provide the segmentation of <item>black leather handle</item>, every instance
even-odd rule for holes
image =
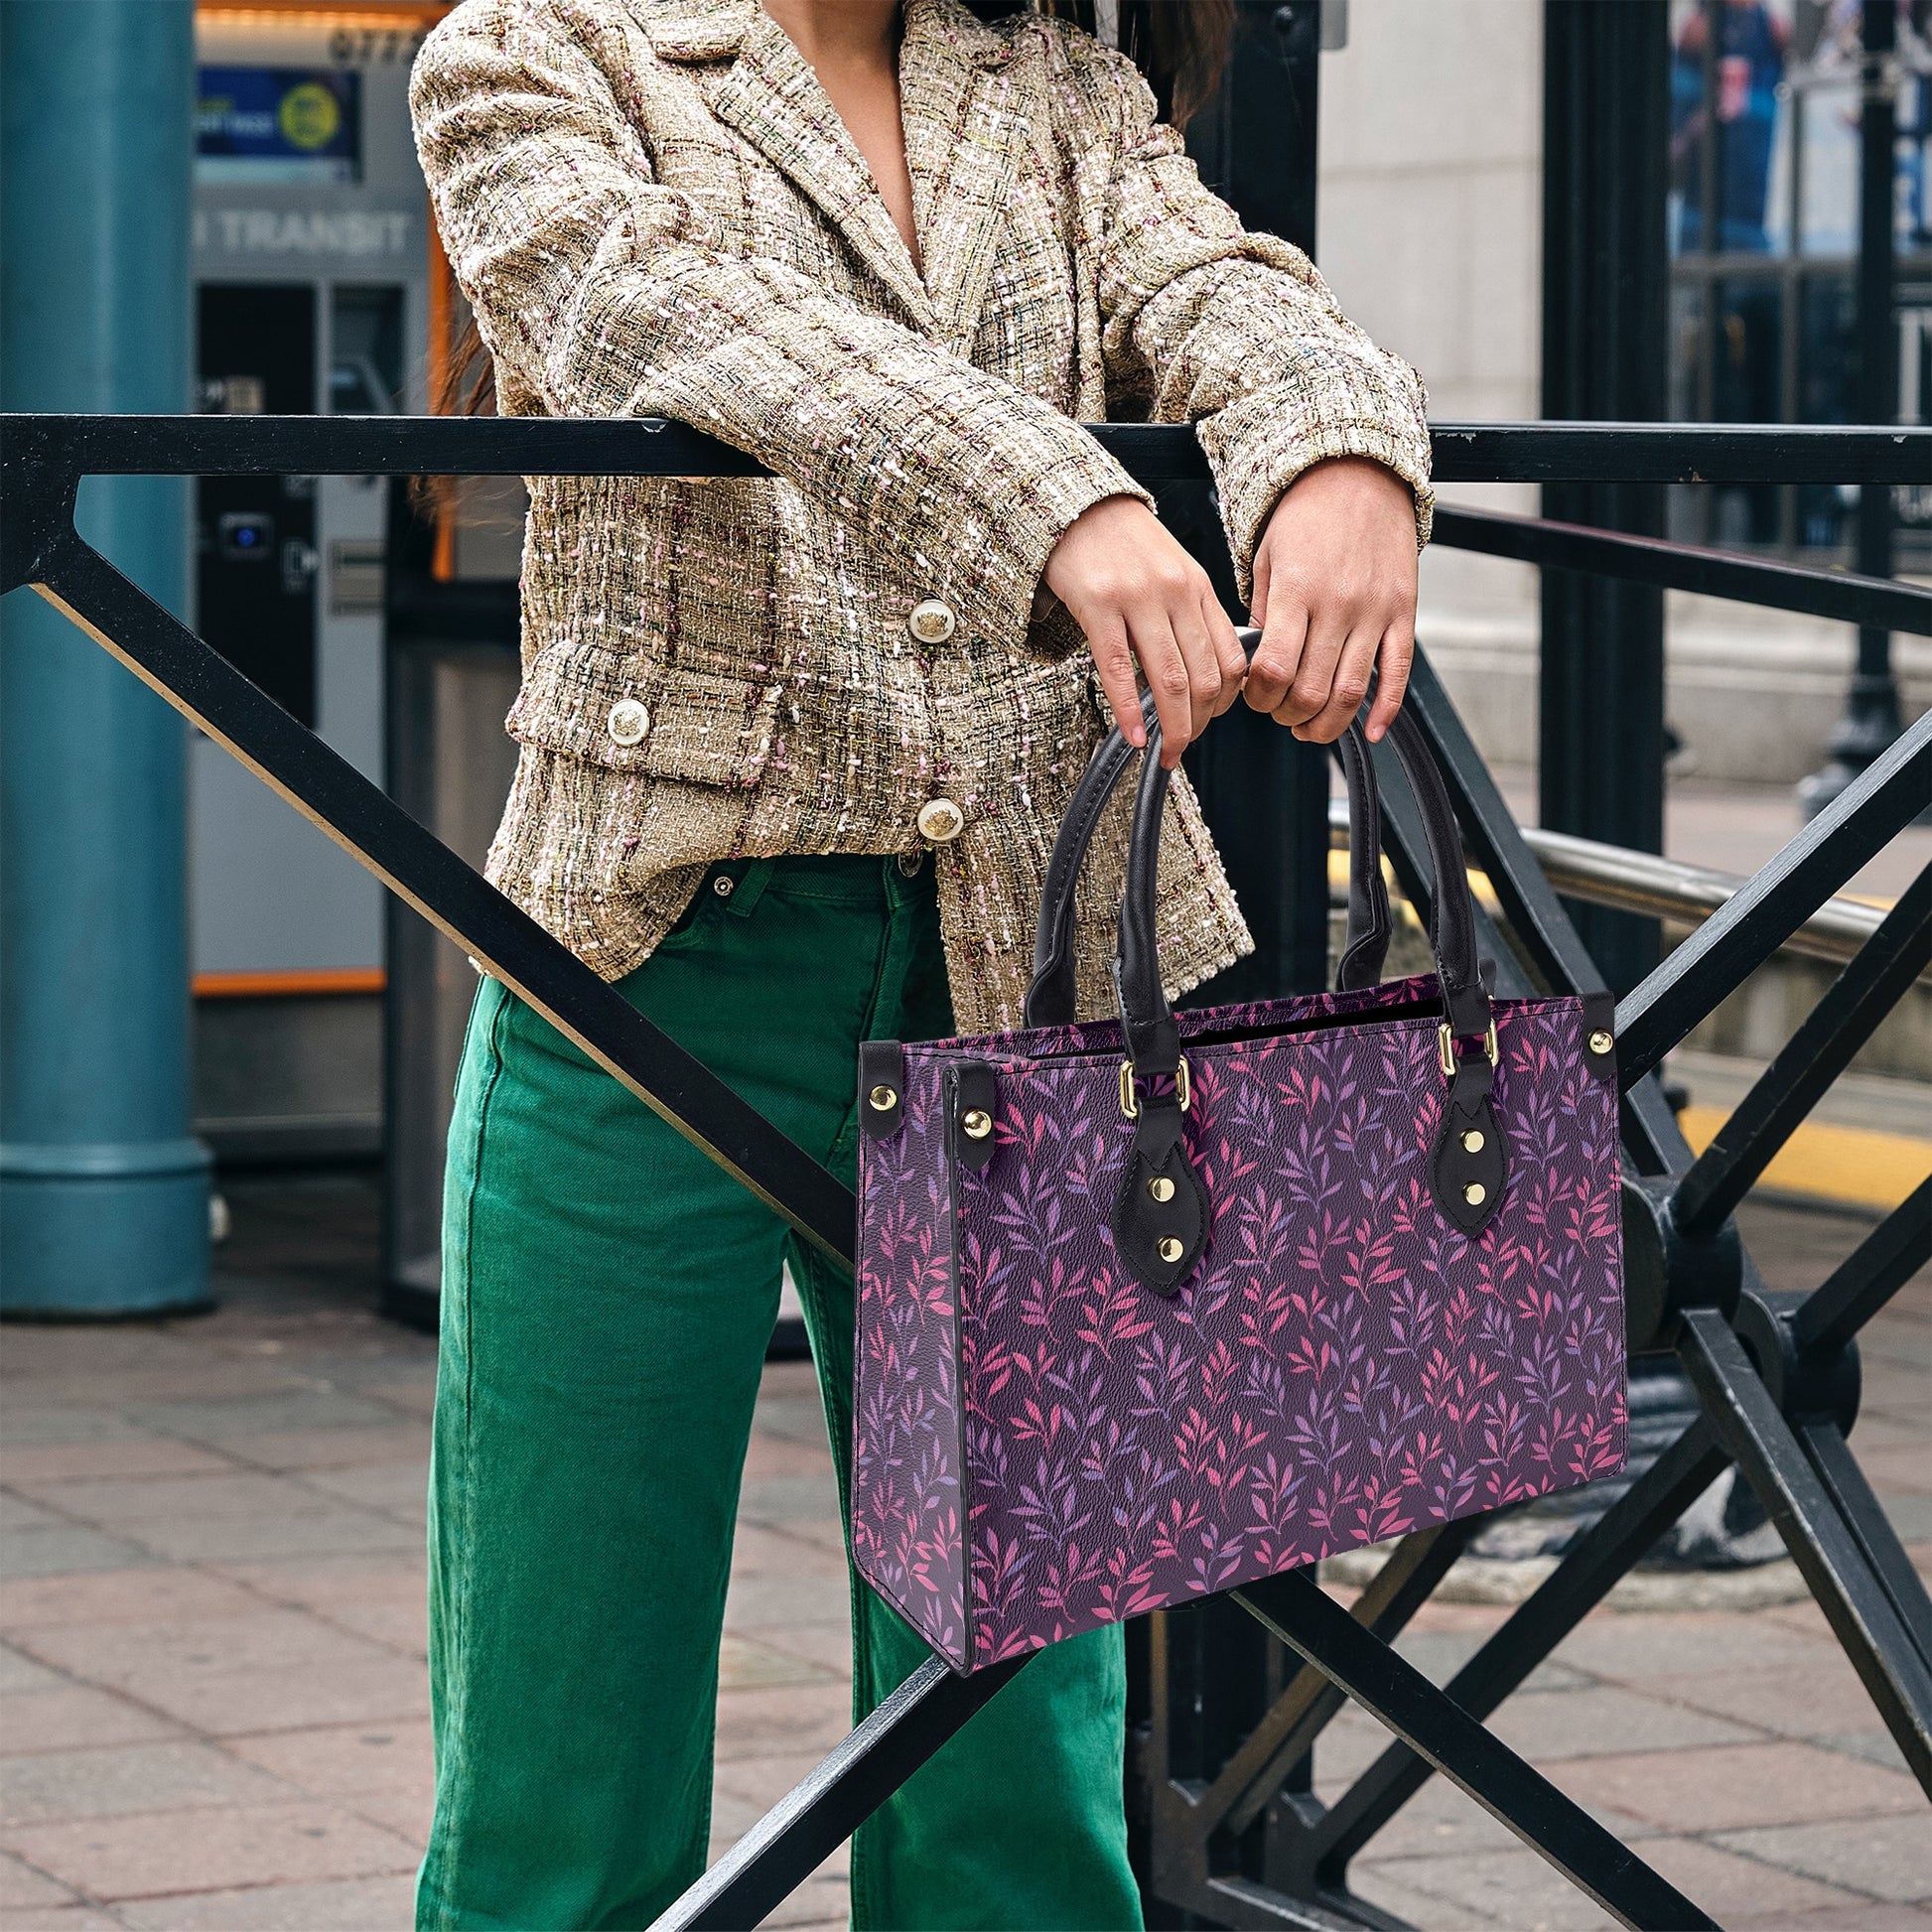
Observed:
[[[1458,828],[1436,762],[1414,720],[1405,713],[1395,719],[1388,738],[1417,800],[1437,888],[1431,897],[1429,925],[1449,1022],[1457,1038],[1483,1034],[1488,1026],[1488,998],[1476,966],[1473,911]],[[1035,935],[1035,974],[1024,1005],[1027,1027],[1071,1024],[1077,1005],[1072,940],[1076,882],[1100,815],[1136,755],[1117,728],[1098,747],[1071,799],[1048,860]],[[1151,693],[1142,699],[1149,740],[1131,841],[1115,985],[1125,1026],[1147,1032],[1148,1071],[1164,1071],[1167,1002],[1143,965],[1154,958],[1154,914],[1160,824],[1171,777],[1159,765],[1160,728]],[[1381,866],[1379,788],[1367,742],[1358,719],[1337,745],[1350,809],[1350,896],[1347,931],[1337,974],[1338,989],[1359,990],[1379,983],[1393,926]],[[1236,633],[1249,655],[1259,645],[1260,631],[1245,626]]]
[[[1491,1004],[1477,962],[1473,906],[1460,836],[1448,793],[1420,728],[1408,714],[1400,712],[1387,733],[1422,815],[1434,883],[1431,906],[1432,939],[1449,1032],[1456,1039],[1487,1033]],[[1159,761],[1159,724],[1150,727],[1150,743],[1137,797],[1115,966],[1115,985],[1129,1056],[1141,1074],[1172,1073],[1178,1053],[1178,1038],[1161,982],[1156,942],[1158,855],[1162,813],[1172,776]],[[1372,802],[1370,769],[1364,753],[1359,773],[1364,805]]]
[[[1035,968],[1023,1010],[1024,1026],[1031,1028],[1071,1024],[1076,1016],[1077,994],[1073,939],[1076,883],[1100,815],[1136,754],[1117,728],[1109,733],[1094,753],[1070,800],[1049,855],[1035,934]],[[1151,692],[1142,697],[1143,718],[1150,731],[1156,727],[1155,701]]]
[[[1137,754],[1116,729],[1098,746],[1069,802],[1048,859],[1036,927],[1034,974],[1024,1006],[1024,1024],[1030,1028],[1072,1024],[1077,1002],[1073,939],[1076,883],[1100,815]],[[1393,928],[1381,870],[1380,809],[1376,776],[1359,724],[1353,724],[1338,746],[1349,802],[1350,850],[1350,897],[1347,930],[1336,986],[1351,991],[1379,983]],[[1244,626],[1235,633],[1250,657],[1260,641],[1260,630]],[[1157,723],[1153,697],[1147,693],[1142,700],[1143,717],[1151,731]]]
[[[1346,934],[1336,973],[1336,989],[1342,991],[1364,990],[1380,983],[1392,934],[1392,914],[1381,867],[1381,806],[1375,771],[1360,726],[1353,722],[1336,747],[1343,773],[1347,802],[1350,845],[1349,894]]]

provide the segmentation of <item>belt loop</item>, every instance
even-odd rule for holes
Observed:
[[[740,874],[727,905],[727,914],[748,918],[755,910],[775,870],[776,861],[768,856],[751,860]]]

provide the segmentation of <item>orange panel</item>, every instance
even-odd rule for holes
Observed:
[[[382,993],[386,984],[386,972],[380,967],[358,968],[216,972],[196,974],[193,981],[193,993],[197,999],[334,996]]]

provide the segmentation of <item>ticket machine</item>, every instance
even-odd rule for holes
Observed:
[[[410,61],[442,6],[264,5],[197,10],[199,108],[195,167],[194,267],[199,408],[232,414],[420,412],[425,407],[431,248],[426,192],[413,152],[406,94]],[[380,1132],[383,897],[376,882],[209,740],[197,739],[191,761],[191,923],[197,1006],[199,1125],[225,1158],[374,1151]],[[389,483],[377,478],[205,478],[195,486],[196,623],[214,647],[366,774],[381,779],[384,742],[382,606]]]

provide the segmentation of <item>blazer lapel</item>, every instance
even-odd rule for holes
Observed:
[[[735,64],[713,85],[708,95],[713,112],[751,142],[828,216],[841,235],[901,304],[921,333],[932,332],[933,312],[925,288],[863,158],[809,67],[783,31],[760,6],[753,4]]]
[[[952,0],[905,0],[900,69],[901,114],[928,298],[939,338],[963,354],[973,332],[1004,225],[1005,206],[1030,129],[1024,86],[1009,43]]]

